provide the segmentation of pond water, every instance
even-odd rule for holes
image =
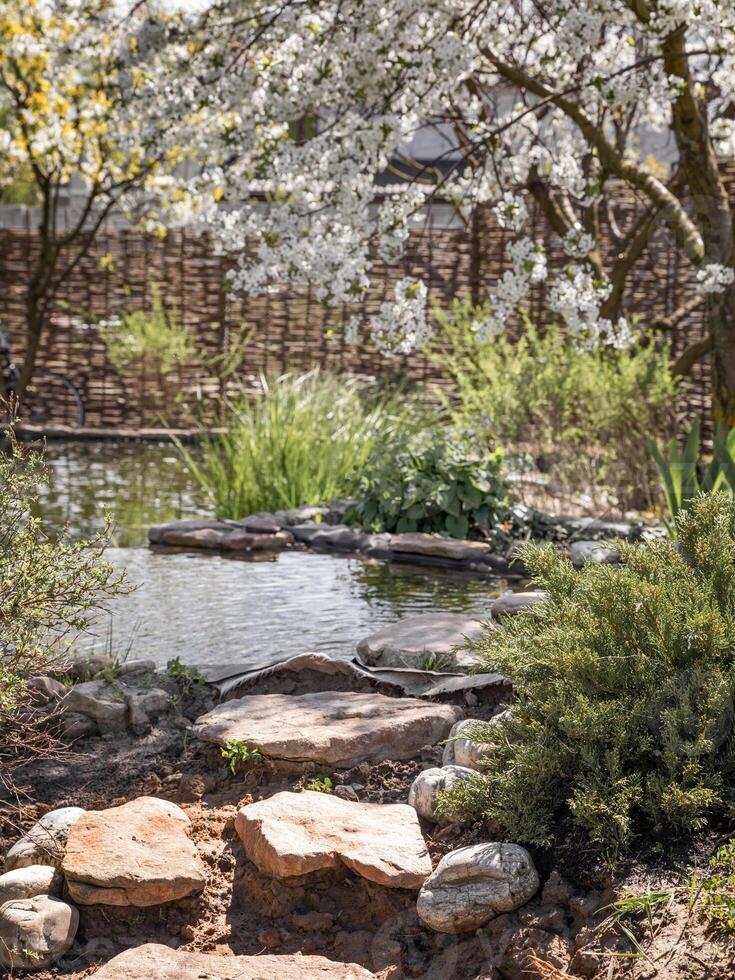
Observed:
[[[147,443],[78,443],[48,444],[47,451],[50,478],[43,490],[40,509],[47,522],[57,528],[66,525],[74,535],[90,535],[104,526],[104,514],[109,512],[116,525],[109,560],[126,571],[134,592],[114,600],[81,646],[99,652],[106,650],[149,658],[160,664],[177,655],[185,663],[203,665],[272,662],[308,651],[350,656],[360,638],[408,614],[449,609],[483,616],[500,583],[462,573],[297,551],[283,553],[274,560],[249,561],[211,554],[154,552],[145,545],[145,531],[151,523],[208,512],[206,505],[191,482],[173,447]]]

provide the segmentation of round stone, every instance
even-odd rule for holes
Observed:
[[[0,964],[12,969],[39,970],[48,967],[66,953],[73,943],[78,926],[79,916],[76,908],[58,899],[43,895],[7,902],[0,907]]]

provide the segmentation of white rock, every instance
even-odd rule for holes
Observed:
[[[418,666],[428,657],[439,658],[439,668],[446,670],[472,666],[476,658],[465,649],[467,641],[477,639],[483,632],[483,622],[459,613],[444,612],[422,614],[406,617],[391,625],[362,639],[357,646],[357,653],[366,664],[378,666]]]
[[[65,807],[47,813],[15,844],[7,852],[5,862],[5,871],[35,865],[46,865],[58,868],[62,861],[70,829],[84,813],[84,809],[77,807]]]
[[[470,733],[480,725],[497,725],[510,716],[510,709],[507,709],[485,722],[475,719],[465,719],[458,722],[452,727],[449,737],[443,749],[442,766],[455,765],[475,769],[481,769],[480,763],[492,752],[491,746],[472,740]]]
[[[470,781],[476,774],[472,769],[456,765],[449,765],[441,768],[430,768],[420,773],[413,782],[409,791],[408,803],[415,808],[419,816],[431,822],[440,822],[442,818],[435,813],[437,793],[451,789],[459,783]]]
[[[425,924],[436,931],[450,933],[460,933],[476,929],[484,925],[498,914],[511,912],[527,902],[539,888],[539,877],[529,853],[518,844],[493,842],[465,847],[447,854],[421,888],[417,902],[417,913]]]
[[[58,899],[42,895],[31,898],[7,902],[0,907],[0,964],[12,969],[39,970],[49,966],[66,953],[73,943],[78,926],[79,916],[76,908]]]
[[[35,897],[36,895],[59,894],[61,885],[61,875],[54,867],[41,865],[32,865],[18,868],[0,875],[0,905],[10,901]]]

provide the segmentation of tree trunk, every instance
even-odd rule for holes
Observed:
[[[728,429],[735,426],[735,284],[722,293],[716,294],[710,299],[708,318],[713,344],[712,367],[713,374],[712,387],[713,413],[715,420],[722,422]]]
[[[43,333],[45,322],[44,302],[31,285],[26,303],[26,345],[19,379],[15,388],[15,395],[19,404],[22,404],[23,396],[33,377],[38,352]]]

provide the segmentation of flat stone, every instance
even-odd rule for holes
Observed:
[[[481,636],[483,629],[482,622],[459,613],[444,612],[421,614],[407,617],[361,640],[357,646],[358,656],[371,666],[420,666],[421,662],[432,656],[441,659],[437,670],[460,667],[468,667],[475,663],[475,657],[464,648],[467,640],[475,640]]]
[[[536,604],[545,598],[546,593],[542,591],[523,591],[521,592],[507,592],[495,599],[490,605],[491,616],[495,619],[500,619],[506,616],[515,614]]]
[[[270,798],[244,807],[238,811],[236,828],[248,857],[263,873],[279,878],[299,876],[316,871],[334,869],[343,864],[368,880],[389,887],[418,889],[431,872],[431,861],[422,836],[415,809],[403,804],[376,804],[347,801],[325,793],[306,791],[301,793],[281,792]]]
[[[619,564],[622,557],[618,550],[606,546],[598,541],[576,541],[571,544],[569,548],[570,557],[575,567],[580,568],[586,563],[603,564]]]
[[[163,532],[159,543],[166,546],[212,550],[221,549],[230,533],[230,529],[225,526],[221,528],[204,528],[188,530],[173,528]]]
[[[174,521],[152,526],[148,531],[148,539],[151,544],[156,544],[163,543],[164,535],[170,532],[187,532],[211,529],[218,530],[224,530],[228,527],[223,521],[216,519],[208,519],[191,519]]]
[[[37,865],[46,865],[56,868],[60,866],[71,829],[85,812],[81,807],[64,807],[49,812],[42,816],[19,841],[10,848],[5,857],[5,871]]]
[[[44,865],[32,865],[17,868],[0,875],[0,906],[9,901],[31,898],[38,895],[59,894],[61,886],[61,876],[56,868]]]
[[[498,725],[511,715],[509,708],[486,721],[482,721],[478,719],[464,719],[456,723],[452,728],[443,750],[442,765],[446,766],[455,765],[475,770],[482,769],[481,763],[492,751],[491,747],[470,737],[470,733],[479,726]]]
[[[391,698],[375,693],[334,692],[328,691],[295,696],[280,694],[251,695],[221,703],[197,720],[194,730],[200,739],[222,745],[235,738],[258,748],[267,757],[295,761],[313,761],[334,766],[350,767],[365,761],[399,760],[413,757],[424,745],[440,742],[463,713],[457,706],[432,703],[411,698]]]
[[[46,895],[39,895],[34,897],[6,902],[0,908],[0,964],[11,969],[30,970],[39,970],[50,966],[70,949],[78,929],[79,915],[77,910],[67,903]]]
[[[202,889],[206,879],[194,845],[189,836],[190,822],[185,813],[173,803],[156,798],[140,797],[121,806],[99,811],[89,811],[75,823],[70,834],[62,866],[71,899],[83,905],[104,904],[108,905],[146,907],[177,900]]]
[[[450,789],[461,783],[471,781],[476,774],[472,769],[457,765],[449,765],[439,768],[432,768],[425,770],[418,775],[410,787],[408,799],[408,804],[414,808],[420,817],[431,822],[442,822],[442,817],[436,813],[437,794]]]
[[[155,661],[137,658],[124,661],[118,665],[117,670],[118,677],[127,677],[136,675],[151,674],[155,673],[157,669]]]
[[[313,539],[319,532],[323,526],[322,524],[306,521],[303,523],[297,523],[290,526],[290,530],[296,542],[304,544],[310,544]]]
[[[464,847],[445,855],[422,887],[417,900],[417,914],[425,924],[436,931],[450,933],[460,933],[480,928],[497,915],[513,911],[527,902],[538,890],[539,878],[529,853],[517,844],[492,842]]]
[[[221,956],[176,950],[164,945],[149,943],[117,955],[93,974],[96,980],[190,980],[371,980],[373,974],[356,964],[338,962],[319,956],[292,954],[287,955]]]
[[[238,527],[242,527],[246,531],[257,534],[276,534],[282,530],[282,522],[276,520],[273,514],[265,514],[252,515],[241,520],[235,522]]]
[[[293,536],[288,532],[278,530],[272,533],[257,533],[244,529],[235,529],[223,537],[220,546],[225,551],[279,551],[288,548],[293,542]]]
[[[314,533],[309,533],[308,543],[313,547],[346,552],[359,552],[363,550],[370,544],[371,536],[363,531],[346,525],[333,525],[318,525]]]
[[[424,555],[459,561],[477,560],[491,551],[490,545],[485,542],[456,539],[423,533],[405,533],[391,535],[390,546],[394,552]]]

